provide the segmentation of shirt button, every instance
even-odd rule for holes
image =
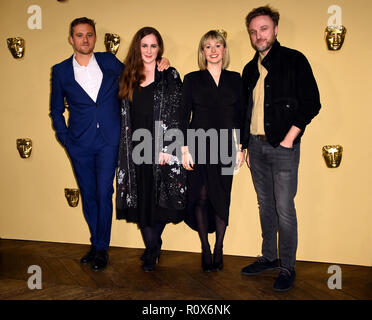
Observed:
[[[99,128],[100,127],[98,121],[97,124],[97,128]]]

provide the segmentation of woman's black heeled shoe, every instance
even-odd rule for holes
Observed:
[[[156,265],[159,261],[160,257],[160,249],[159,247],[155,247],[153,248],[148,248],[145,256],[144,257],[144,261],[142,267],[145,272],[150,272],[155,270],[156,269]]]
[[[206,250],[202,250],[202,268],[204,272],[210,272],[213,270],[212,259],[212,255],[210,249]]]
[[[215,249],[213,255],[213,270],[215,271],[219,271],[223,269],[223,254],[222,249],[218,250]]]
[[[159,238],[158,245],[158,260],[160,261],[161,248],[162,244],[162,240],[160,239]],[[148,253],[148,249],[146,248],[140,258],[140,259],[143,263],[145,261],[145,257]]]

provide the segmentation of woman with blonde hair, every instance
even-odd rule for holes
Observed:
[[[117,174],[117,218],[137,223],[141,231],[146,249],[142,257],[144,271],[153,271],[159,259],[162,241],[161,235],[166,224],[171,222],[176,223],[183,221],[183,210],[185,206],[186,176],[181,164],[181,159],[177,159],[176,152],[167,149],[167,142],[164,140],[164,148],[158,149],[158,142],[163,140],[169,129],[179,129],[180,109],[182,90],[182,83],[178,73],[175,68],[169,68],[160,72],[157,63],[161,60],[164,49],[162,37],[158,31],[151,27],[144,27],[135,34],[124,62],[125,68],[121,76],[119,86],[119,96],[121,100],[121,133]]]
[[[243,164],[244,156],[240,149],[239,142],[233,139],[235,130],[240,128],[241,96],[241,79],[239,73],[226,70],[229,63],[229,52],[224,34],[212,29],[201,38],[198,50],[198,62],[200,70],[187,74],[184,78],[182,107],[184,111],[184,135],[192,129],[205,132],[205,136],[195,134],[195,141],[191,141],[187,135],[187,143],[182,148],[182,161],[184,168],[188,170],[188,198],[186,222],[190,227],[198,232],[201,241],[202,251],[202,268],[205,272],[223,269],[223,241],[229,217],[230,196],[234,169],[238,168]],[[208,233],[216,232],[216,240],[213,253],[213,260],[208,238]]]

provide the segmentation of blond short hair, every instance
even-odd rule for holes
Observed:
[[[229,50],[227,45],[226,40],[222,34],[215,30],[211,30],[204,34],[199,43],[198,52],[198,65],[201,70],[203,70],[207,69],[207,61],[203,51],[206,43],[208,39],[213,39],[219,42],[224,46],[225,50],[225,51],[222,62],[222,69],[226,69],[228,66],[230,61]]]

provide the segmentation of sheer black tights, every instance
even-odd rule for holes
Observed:
[[[165,224],[155,224],[154,226],[141,228],[141,231],[142,235],[146,248],[154,248],[160,245],[161,241],[161,236],[163,231],[165,227]]]
[[[198,227],[198,232],[201,242],[203,251],[209,251],[210,247],[208,239],[208,201],[207,188],[204,184],[201,188],[198,201],[195,208],[196,219]],[[226,229],[226,222],[217,215],[215,215],[216,233],[216,239],[214,252],[217,256],[217,260],[219,260],[219,256],[222,252],[223,242]]]

